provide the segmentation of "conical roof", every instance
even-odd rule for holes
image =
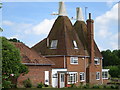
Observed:
[[[43,55],[38,55],[35,51],[30,49],[29,47],[24,44],[20,42],[13,42],[14,45],[20,50],[20,54],[22,58],[22,63],[24,63],[28,65],[30,64],[31,65],[54,65],[54,63],[48,59],[42,56]]]
[[[83,56],[86,55],[87,57],[87,54],[84,49],[83,45],[78,36],[76,32],[73,27],[71,22],[67,16],[58,16],[58,17],[55,22],[47,38],[46,38],[31,48],[33,49],[39,53],[41,52],[42,55],[79,55]],[[50,45],[52,41],[53,40],[58,40],[57,47],[56,49],[50,49]],[[78,48],[79,49],[75,49],[74,46],[73,41],[76,41]],[[49,39],[49,47],[47,47],[47,39]]]
[[[85,22],[83,21],[76,21],[74,25],[75,30],[77,33],[79,38],[82,42],[84,46],[88,51],[89,52],[90,52],[88,48],[89,42],[88,44],[88,39],[87,34],[88,36],[87,31],[87,26]],[[94,45],[95,53],[95,57],[102,57],[102,56],[98,47],[94,39]]]

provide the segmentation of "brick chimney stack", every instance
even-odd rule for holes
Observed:
[[[87,23],[88,37],[88,44],[90,55],[90,62],[93,66],[94,64],[94,22],[91,18],[91,13],[89,13],[89,19],[86,21]]]

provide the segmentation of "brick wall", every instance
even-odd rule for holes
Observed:
[[[29,70],[28,74],[23,75],[21,74],[17,80],[18,84],[17,83],[18,87],[23,87],[23,81],[27,79],[28,77],[31,81],[33,86],[37,86],[37,84],[41,82],[44,83],[45,77],[45,72],[43,71],[50,71],[49,73],[50,77],[49,82],[51,83],[51,66],[28,66],[28,70]]]

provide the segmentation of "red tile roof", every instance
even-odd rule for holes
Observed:
[[[74,25],[74,27],[78,35],[80,40],[81,40],[83,44],[86,48],[88,51],[89,53],[88,44],[89,46],[88,39],[87,34],[88,36],[87,31],[87,26],[84,21],[76,21]],[[102,57],[102,55],[94,39],[94,45],[95,53],[95,57]]]
[[[54,65],[54,63],[48,59],[39,54],[39,56],[33,49],[32,51],[29,47],[22,43],[18,42],[12,42],[20,51],[20,53],[22,57],[22,63],[29,65]]]
[[[73,27],[71,22],[67,16],[59,16],[56,20],[48,36],[48,37],[41,41],[31,48],[33,49],[38,53],[42,52],[40,53],[43,55],[75,55],[88,56],[88,52],[87,54],[86,51],[85,52],[84,47],[76,32]],[[47,47],[47,38],[50,38],[49,39],[49,44],[51,44],[51,41],[54,40],[58,40],[57,49],[50,49],[50,47]],[[77,44],[78,48],[79,49],[74,49],[73,40],[75,40]]]

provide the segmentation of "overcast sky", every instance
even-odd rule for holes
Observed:
[[[3,2],[2,15],[2,27],[4,30],[2,34],[4,36],[8,38],[16,38],[23,42],[30,47],[34,45],[43,39],[46,38],[55,20],[58,16],[50,15],[51,13],[56,12],[57,14],[58,10],[58,2]],[[69,18],[74,17],[76,17],[76,7],[82,7],[83,13],[85,19],[85,7],[88,7],[87,12],[87,16],[90,11],[92,13],[92,17],[94,20],[95,21],[94,26],[95,40],[100,50],[104,50],[109,49],[111,50],[118,49],[118,4],[115,2],[65,2],[65,4],[68,15]],[[75,20],[72,20],[71,21],[74,25]]]

